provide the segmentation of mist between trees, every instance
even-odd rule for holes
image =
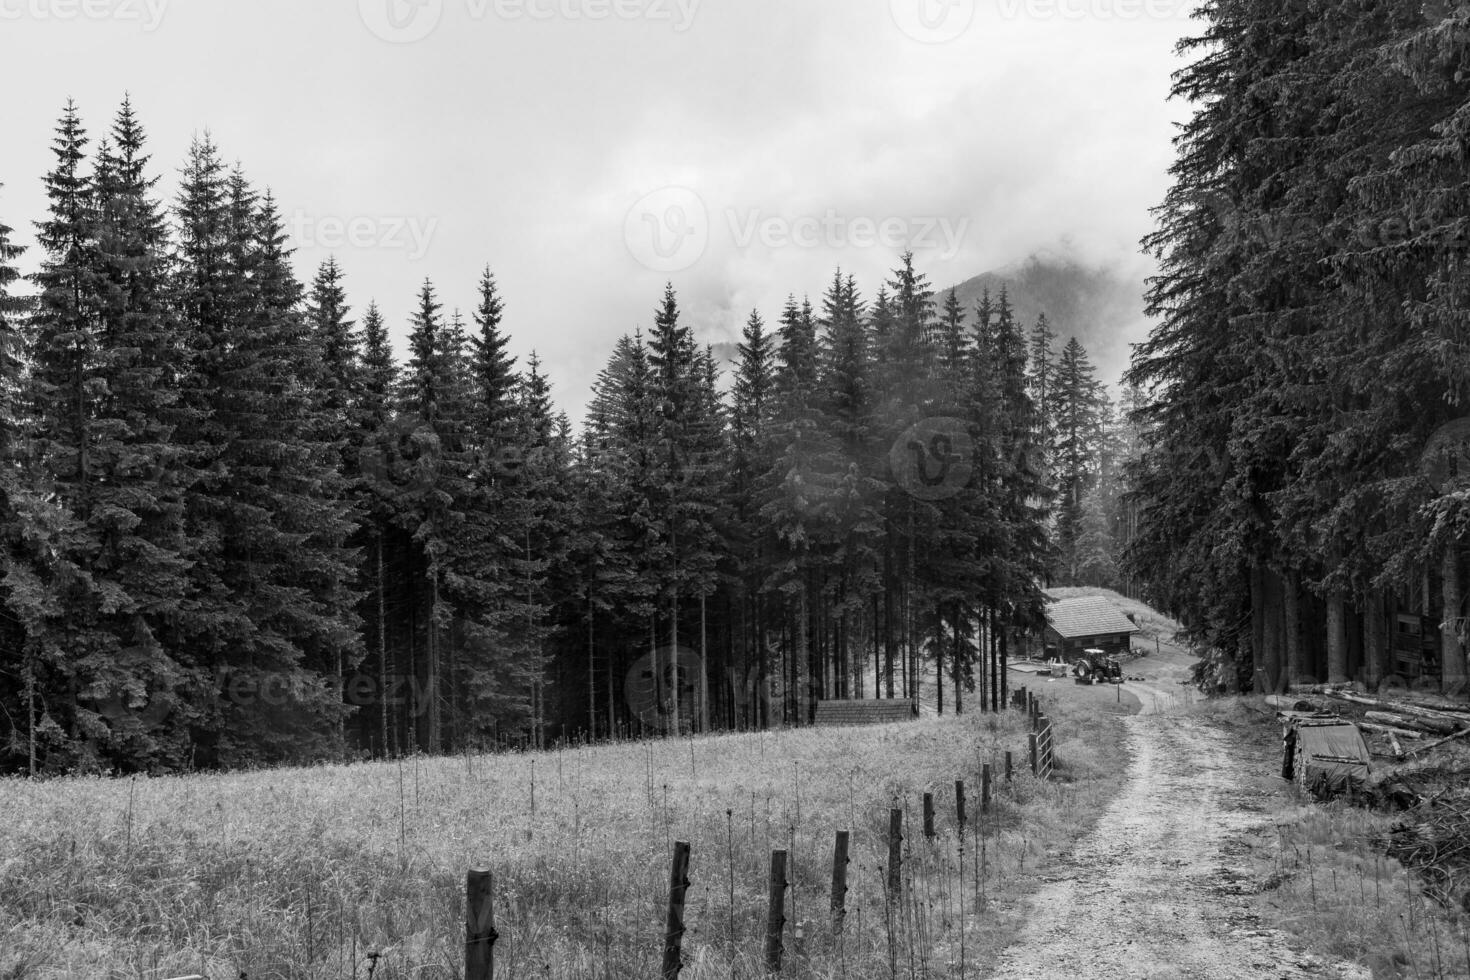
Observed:
[[[29,772],[161,770],[542,745],[548,740],[809,724],[821,698],[921,698],[944,711],[997,709],[1005,696],[1004,663],[1041,622],[1044,583],[1121,585],[1114,556],[1133,530],[1118,474],[1137,445],[1075,339],[1061,347],[1046,322],[1018,324],[1004,290],[969,309],[935,292],[909,253],[868,298],[839,270],[815,302],[793,296],[770,324],[752,311],[730,379],[682,320],[673,284],[659,300],[652,330],[609,339],[610,355],[580,425],[556,411],[538,358],[519,365],[507,352],[507,310],[490,269],[474,284],[469,315],[446,311],[435,283],[424,282],[400,359],[375,303],[350,302],[342,268],[328,259],[308,286],[295,280],[281,210],[205,137],[191,147],[175,201],[157,199],[142,124],[126,102],[103,137],[91,141],[71,104],[58,122],[32,289],[21,290],[9,230],[0,228],[0,470],[5,573],[0,589],[0,769]],[[629,707],[630,669],[649,655],[652,712]],[[657,652],[688,648],[691,669]]]

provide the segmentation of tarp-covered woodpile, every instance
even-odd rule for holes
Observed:
[[[1385,851],[1419,873],[1430,893],[1447,905],[1456,905],[1470,913],[1470,702],[1420,693],[1370,696],[1351,688],[1319,687],[1305,693],[1268,698],[1286,729],[1295,729],[1297,741],[1283,761],[1283,774],[1300,777],[1299,772],[1286,773],[1305,753],[1316,757],[1311,769],[1329,774],[1335,767],[1329,757],[1349,751],[1351,738],[1345,735],[1339,744],[1333,728],[1344,724],[1365,736],[1370,754],[1379,759],[1359,791],[1348,795],[1364,804],[1399,811],[1392,831],[1378,842]]]
[[[1292,780],[1317,797],[1323,799],[1363,790],[1371,774],[1370,751],[1362,733],[1356,725],[1330,713],[1310,711],[1283,711],[1279,716],[1283,722],[1283,754],[1282,777]]]

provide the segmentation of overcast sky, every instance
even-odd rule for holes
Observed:
[[[0,56],[10,88],[0,113],[0,219],[31,243],[55,118],[70,95],[97,136],[128,91],[148,131],[160,190],[171,200],[190,138],[208,129],[225,154],[276,195],[294,235],[302,280],[330,253],[344,266],[355,312],[376,298],[392,325],[399,351],[419,282],[433,278],[447,309],[472,307],[478,270],[490,264],[503,290],[514,352],[540,351],[560,405],[579,421],[588,387],[619,334],[649,325],[665,281],[673,282],[702,343],[734,340],[752,307],[774,321],[787,293],[819,295],[837,265],[856,274],[868,298],[908,243],[936,286],[949,285],[1048,248],[1095,263],[1138,266],[1137,243],[1165,189],[1173,125],[1187,110],[1166,100],[1176,41],[1193,30],[1190,0],[248,0],[0,0]]]

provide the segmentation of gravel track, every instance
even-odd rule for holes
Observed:
[[[1176,691],[1134,682],[1127,687],[1143,701],[1143,713],[1122,719],[1131,759],[1127,785],[1069,857],[1044,873],[1045,885],[1028,900],[1027,924],[1017,942],[1003,956],[992,975],[1006,980],[1148,978],[1167,980],[1252,980],[1259,978],[1348,978],[1368,980],[1370,972],[1354,965],[1329,963],[1291,950],[1285,935],[1263,927],[1240,891],[1244,874],[1232,867],[1224,846],[1229,838],[1267,822],[1261,800],[1276,794],[1249,788],[1260,774],[1258,761],[1233,750],[1231,736],[1182,711],[1183,698]]]

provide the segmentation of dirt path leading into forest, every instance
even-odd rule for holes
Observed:
[[[1126,685],[1143,703],[1142,713],[1122,719],[1132,757],[1126,786],[1071,855],[1042,874],[1046,883],[1028,902],[1027,925],[991,975],[1008,980],[1146,978],[1166,980],[1255,980],[1259,978],[1370,978],[1365,968],[1329,963],[1291,950],[1284,936],[1263,926],[1239,892],[1246,876],[1233,868],[1225,846],[1230,838],[1267,821],[1267,802],[1279,792],[1261,786],[1260,760],[1232,751],[1231,736],[1186,713],[1175,675]]]

